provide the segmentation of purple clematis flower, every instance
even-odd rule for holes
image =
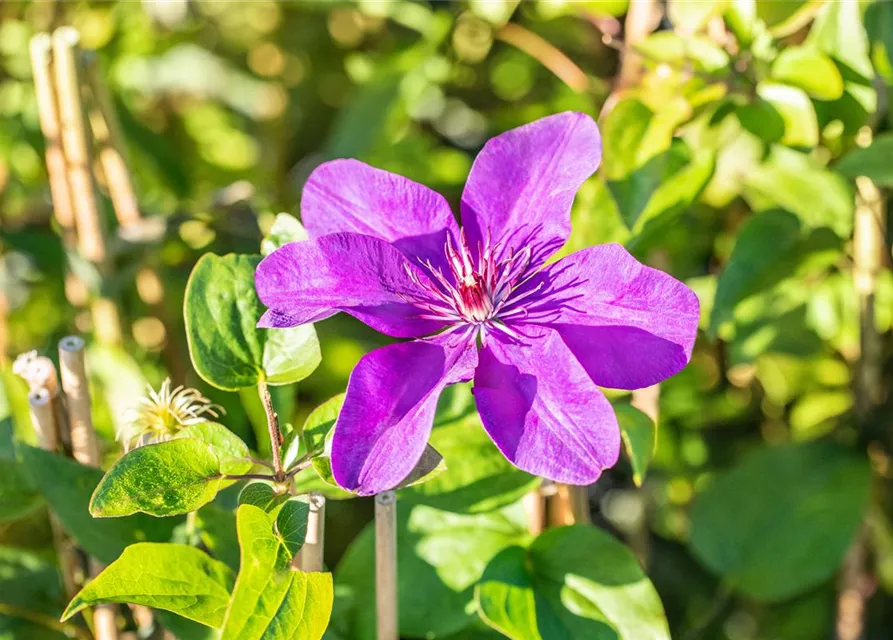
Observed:
[[[262,260],[256,271],[257,292],[268,309],[258,326],[277,329],[320,320],[343,310],[388,336],[417,339],[384,347],[363,356],[351,376],[344,405],[336,424],[331,449],[334,478],[342,486],[365,496],[395,487],[411,472],[426,447],[439,395],[447,385],[474,379],[474,395],[485,430],[509,461],[528,472],[565,483],[590,484],[619,458],[620,436],[615,413],[598,386],[631,389],[652,385],[680,371],[689,361],[698,325],[699,301],[688,287],[664,273],[640,264],[619,245],[594,246],[547,265],[545,261],[565,243],[570,231],[570,210],[577,189],[599,166],[602,145],[596,124],[587,115],[569,112],[547,117],[490,139],[475,161],[461,200],[461,231],[444,197],[412,181],[353,160],[337,160],[321,165],[310,177],[302,194],[302,216],[311,240],[286,245]]]

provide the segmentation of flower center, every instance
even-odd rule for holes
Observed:
[[[422,282],[407,268],[410,277],[424,290],[424,295],[412,302],[425,311],[424,318],[443,320],[457,324],[472,325],[484,328],[504,327],[500,320],[523,313],[515,304],[527,294],[511,299],[514,291],[529,278],[528,270],[531,262],[531,250],[527,248],[518,252],[512,252],[506,257],[496,259],[498,245],[492,245],[489,239],[484,243],[479,244],[476,259],[472,254],[462,230],[456,245],[449,236],[445,247],[446,261],[449,267],[451,279],[429,262],[422,263],[431,278],[430,282]]]

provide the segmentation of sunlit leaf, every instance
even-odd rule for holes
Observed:
[[[832,60],[820,52],[799,46],[792,46],[782,50],[772,64],[770,72],[772,78],[780,83],[800,88],[813,97],[822,100],[835,100],[842,96],[844,88],[843,79],[838,69]]]
[[[260,508],[246,504],[240,506],[237,515],[238,536],[241,549],[241,570],[238,576],[224,624],[222,640],[288,640],[294,638],[318,640],[322,637],[330,618],[333,600],[332,576],[328,573],[308,573],[291,569],[292,558],[303,539],[306,525],[306,505],[297,501],[291,501],[284,506],[275,520]]]
[[[263,239],[261,245],[261,253],[265,256],[288,243],[307,240],[309,236],[301,223],[292,215],[285,213],[278,213],[267,235]]]
[[[642,485],[654,452],[657,436],[655,424],[646,414],[631,405],[623,404],[618,404],[613,406],[617,416],[624,448],[631,464],[634,482],[638,486]]]
[[[176,515],[193,511],[213,500],[220,488],[224,473],[217,457],[207,443],[191,438],[183,438],[137,448],[120,458],[97,486],[90,503],[90,513],[97,517],[119,517],[141,512],[156,516]]]
[[[186,545],[145,543],[128,547],[120,558],[106,568],[95,578],[72,600],[63,616],[64,621],[89,606],[113,602],[136,604],[166,610],[211,627],[218,628],[222,625],[234,580],[233,574],[226,565],[211,558],[201,550]]]

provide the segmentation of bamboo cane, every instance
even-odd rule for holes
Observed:
[[[376,588],[377,640],[399,640],[397,554],[397,525],[396,514],[397,510],[396,495],[392,490],[377,495],[375,499],[376,563]]]
[[[89,116],[89,120],[93,134],[99,146],[99,161],[105,176],[110,198],[121,228],[127,228],[139,222],[141,217],[137,200],[127,165],[124,141],[112,100],[100,76],[96,54],[84,55],[84,65],[86,77],[92,99],[92,106]]]
[[[310,495],[310,509],[308,521],[307,535],[300,554],[300,568],[307,572],[319,572],[323,571],[326,501],[325,497],[321,494],[315,492]]]
[[[83,339],[77,336],[68,336],[59,342],[59,351],[62,385],[67,401],[73,457],[84,465],[99,467],[99,452],[92,419],[89,384],[86,372]]]
[[[61,371],[62,386],[67,402],[73,457],[83,464],[95,467],[100,466],[100,455],[92,418],[91,400],[85,362],[85,345],[83,339],[78,336],[68,336],[59,341],[59,356]],[[116,605],[101,605],[93,608],[93,629],[96,640],[114,640],[118,637]],[[89,577],[94,578],[102,571],[103,566],[92,558],[89,563]]]
[[[105,241],[105,232],[100,209],[98,196],[92,174],[91,138],[85,115],[78,57],[79,34],[75,28],[62,26],[54,32],[52,40],[54,64],[62,146],[65,155],[67,174],[73,206],[74,219],[78,237],[77,244],[80,254],[95,265],[103,279],[110,271],[109,258]],[[91,310],[95,332],[100,341],[115,344],[121,342],[121,327],[117,308],[112,301],[98,296],[91,304]]]
[[[74,213],[68,181],[66,162],[61,141],[61,129],[52,64],[52,39],[48,33],[41,33],[33,36],[29,47],[40,125],[45,142],[45,159],[55,217],[62,231],[63,240],[68,247],[75,243]]]
[[[854,215],[853,260],[853,278],[859,304],[860,343],[858,355],[854,363],[854,402],[857,415],[863,423],[869,421],[872,414],[883,401],[883,349],[882,338],[875,325],[877,279],[882,267],[882,257],[886,251],[885,198],[876,185],[867,176],[856,177],[856,197]],[[835,635],[838,640],[858,640],[863,637],[870,586],[867,572],[868,552],[864,526],[855,539],[845,559],[839,581]],[[871,143],[873,136],[871,127],[865,127],[857,136],[857,143],[864,147]]]
[[[58,430],[51,394],[47,387],[32,390],[29,394],[29,404],[32,423],[38,435],[39,446],[43,449],[51,451],[57,450],[59,446]],[[80,573],[78,557],[65,532],[54,513],[50,512],[49,518],[54,544],[59,561],[62,580],[65,593],[68,598],[74,597],[78,590],[78,586],[76,576]]]
[[[544,530],[546,521],[546,500],[540,489],[528,492],[523,498],[523,505],[527,515],[528,531],[534,535],[539,535]]]

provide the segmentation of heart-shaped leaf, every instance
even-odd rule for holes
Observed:
[[[526,549],[518,545],[507,548],[491,560],[476,588],[476,599],[481,616],[491,626],[513,640],[540,640],[555,638],[570,640],[591,640],[597,638],[624,640],[670,640],[669,629],[658,594],[630,551],[607,533],[586,524],[547,530]]]
[[[256,385],[260,382],[276,385],[296,382],[310,375],[319,364],[321,357],[315,330],[311,324],[287,329],[259,329],[256,325],[265,310],[255,291],[254,273],[261,256],[231,254],[224,256],[206,254],[196,263],[186,288],[184,308],[185,321],[191,359],[198,374],[211,385],[226,390],[235,390]]]
[[[741,464],[719,476],[695,502],[692,514],[691,548],[696,557],[733,587],[752,598],[773,601],[789,598],[829,579],[837,570],[862,520],[869,501],[870,471],[868,461],[828,442],[814,442],[807,444],[782,446],[764,449],[743,460]]]
[[[217,457],[224,474],[236,475],[246,473],[252,468],[253,464],[250,460],[250,452],[247,446],[242,440],[226,427],[220,424],[211,422],[206,422],[188,426],[177,434],[174,439],[185,438],[192,438],[200,440],[209,446]]]

